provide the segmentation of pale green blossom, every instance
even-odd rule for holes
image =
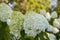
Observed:
[[[10,34],[14,35],[15,39],[19,39],[21,37],[20,32],[19,30],[15,30],[11,31],[10,29]]]
[[[23,26],[23,21],[24,17],[22,13],[17,11],[13,11],[13,12],[10,19],[7,20],[7,23],[9,27],[10,31],[10,33],[17,37],[20,37],[20,35],[19,35],[21,30]]]
[[[4,3],[0,3],[0,20],[4,22],[8,21],[6,20],[9,19],[11,17],[12,11],[12,10],[8,5]]]

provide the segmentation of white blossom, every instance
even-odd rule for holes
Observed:
[[[49,23],[48,22],[44,16],[36,13],[34,12],[27,12],[24,19],[24,26],[23,24],[25,32],[26,33],[29,37],[30,33],[33,37],[40,33],[41,31],[45,31],[46,28],[49,27]],[[28,35],[28,34],[29,34],[29,35]]]
[[[47,33],[50,40],[56,40],[56,36],[52,34],[48,33]]]
[[[10,22],[12,21],[9,19],[7,19],[7,24],[10,25],[12,24]]]
[[[48,11],[45,15],[46,19],[49,20],[51,19],[51,16],[49,12]]]
[[[57,18],[58,16],[56,12],[55,11],[51,13],[51,18]]]
[[[46,12],[46,10],[40,10],[40,15],[41,15],[45,16],[47,20],[50,20],[51,18],[51,16],[49,12]]]
[[[12,11],[12,10],[8,5],[4,3],[0,3],[0,20],[4,22],[8,21],[6,20],[9,19],[11,17]]]
[[[40,14],[45,16],[46,12],[46,10],[40,10]]]
[[[58,33],[59,31],[57,28],[50,25],[50,27],[48,27],[47,31],[55,33]]]
[[[53,26],[58,27],[56,28],[60,29],[60,17],[59,19],[55,19],[53,22]]]

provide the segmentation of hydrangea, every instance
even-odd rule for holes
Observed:
[[[23,25],[25,32],[28,36],[33,36],[34,37],[42,31],[45,31],[46,28],[49,27],[49,23],[48,22],[44,16],[36,13],[32,11],[28,12],[27,12],[24,19],[24,25]]]
[[[9,19],[11,17],[12,11],[12,10],[8,5],[4,3],[0,3],[0,20],[4,22],[8,21],[6,20]]]
[[[56,40],[56,36],[52,34],[48,33],[47,33],[50,40]]]
[[[58,27],[56,28],[60,29],[60,18],[56,19],[53,21],[53,26]]]
[[[57,18],[58,16],[56,12],[55,11],[51,13],[51,18]]]
[[[23,26],[23,21],[24,17],[22,13],[17,11],[13,11],[13,12],[10,19],[7,20],[7,24],[9,25],[10,33],[17,37],[19,36],[20,37],[20,35],[19,35],[21,30]]]

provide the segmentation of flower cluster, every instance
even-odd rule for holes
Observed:
[[[53,21],[53,26],[54,26],[59,29],[60,29],[60,18],[56,19]]]
[[[11,17],[12,9],[6,4],[5,3],[1,3],[0,6],[0,20],[4,22],[7,22],[7,18],[8,19]]]
[[[48,20],[51,20],[51,18],[54,19],[58,17],[58,15],[56,11],[51,12],[53,13],[46,12],[46,10],[41,10],[40,13],[41,15],[46,16],[44,17]]]
[[[42,31],[45,31],[46,28],[51,26],[49,24],[48,22],[44,16],[31,11],[32,12],[27,12],[24,19],[24,29],[26,34],[34,37],[39,33]]]
[[[20,32],[22,28],[23,24],[22,26],[23,22],[23,18],[24,18],[22,13],[17,11],[13,11],[13,12],[10,19],[7,20],[7,24],[9,25],[10,33],[16,36],[17,38],[19,36],[20,38]]]
[[[56,37],[53,35],[59,32],[60,26],[59,24],[60,24],[60,18],[57,18],[58,15],[57,14],[55,11],[50,14],[49,12],[47,12],[45,10],[40,10],[40,14],[37,13],[33,11],[27,11],[25,15],[22,14],[21,12],[18,11],[14,11],[6,4],[5,3],[2,3],[0,4],[0,21],[5,22],[7,23],[8,26],[9,26],[9,29],[10,29],[10,34],[14,35],[16,37],[16,39],[19,39],[21,37],[22,38],[21,36],[22,36],[21,30],[22,31],[22,28],[24,31],[23,33],[25,33],[24,36],[26,39],[25,35],[28,36],[28,37],[31,36],[32,37],[35,38],[36,36],[39,35],[41,32],[46,32],[50,40],[56,40]],[[53,21],[53,25],[50,25],[49,22],[51,19],[54,19],[54,21]],[[52,32],[52,34],[49,33],[47,33],[47,31]],[[46,30],[48,30],[46,31]],[[39,36],[38,37],[39,37]]]

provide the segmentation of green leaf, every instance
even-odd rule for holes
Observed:
[[[50,40],[48,37],[47,33],[46,32],[42,32],[39,34],[40,40]],[[44,37],[45,35],[45,39]]]
[[[0,40],[10,40],[9,29],[9,28],[6,22],[1,22],[0,20],[0,26],[1,24],[0,29]]]

